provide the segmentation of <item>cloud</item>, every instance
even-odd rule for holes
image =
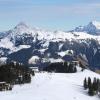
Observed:
[[[88,3],[86,4],[87,3],[82,4],[77,4],[73,5],[75,4],[71,5],[62,5],[49,7],[47,10],[51,8],[51,10],[57,14],[68,15],[68,14],[73,15],[71,14],[78,15],[82,16],[82,15],[86,16],[95,14],[95,16],[100,14],[98,14],[100,10],[100,3]]]
[[[73,13],[81,16],[83,15],[86,16],[98,16],[98,14],[100,10],[100,3],[91,3],[87,4],[83,4],[72,7],[73,9]]]
[[[98,14],[100,10],[100,3],[89,3],[87,4],[83,3],[85,4],[80,4],[64,5],[44,5],[46,6],[42,5],[23,5],[11,6],[6,9],[2,9],[5,11],[3,12],[1,8],[0,10],[1,14],[2,12],[1,17],[2,15],[3,13],[6,16],[7,15],[16,17],[15,16],[29,17],[30,16],[34,18],[42,19],[55,18],[64,18],[68,16],[99,16],[100,14]]]

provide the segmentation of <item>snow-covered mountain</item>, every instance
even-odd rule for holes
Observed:
[[[75,28],[76,29],[72,31],[81,32],[86,32],[90,34],[96,35],[100,35],[100,22],[94,21],[90,22],[88,25],[84,26],[80,26]]]
[[[71,60],[77,60],[77,59],[82,61],[86,63],[85,64],[90,66],[92,68],[94,67],[99,68],[100,64],[100,60],[99,62],[100,56],[100,36],[98,35],[91,35],[94,34],[99,34],[100,24],[97,22],[90,22],[87,26],[81,27],[76,28],[75,30],[70,32],[58,31],[50,31],[37,28],[32,28],[24,23],[22,22],[12,29],[8,31],[2,32],[0,34],[0,53],[1,57],[6,57],[9,59],[6,61],[12,60],[17,61],[23,63],[41,67],[42,66],[46,66],[48,63],[53,62],[59,62]],[[95,30],[95,31],[93,30],[94,28]]]
[[[83,81],[85,77],[91,77],[91,79],[95,78],[93,77],[100,78],[100,75],[97,74],[93,72],[88,70],[84,70],[83,72],[71,73],[66,74],[68,73],[63,74],[65,73],[36,73],[36,75],[32,78],[32,82],[30,84],[18,85],[14,86],[13,90],[12,91],[8,91],[0,92],[0,96],[1,100],[67,100],[65,99],[70,100],[100,100],[100,97],[96,95],[97,96],[90,96],[88,95],[88,91],[86,90],[84,90],[83,85]]]

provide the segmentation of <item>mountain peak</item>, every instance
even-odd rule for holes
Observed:
[[[15,25],[15,29],[24,28],[28,28],[28,25],[24,22],[20,22],[19,25],[18,23],[16,27]]]
[[[96,35],[100,35],[100,22],[95,21],[91,21],[91,23],[90,21],[88,25],[76,27],[75,30],[72,31],[79,32],[87,32],[89,34]]]
[[[100,29],[100,22],[96,21],[92,21],[87,25],[92,26],[96,27],[94,28]]]

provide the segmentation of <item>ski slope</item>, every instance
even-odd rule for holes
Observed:
[[[10,91],[0,92],[0,100],[99,100],[100,98],[98,96],[94,96],[92,97],[87,95],[87,91],[84,90],[82,85],[83,83],[84,77],[89,77],[87,76],[100,78],[100,76],[97,74],[88,70],[84,70],[86,71],[70,74],[54,73],[37,73],[32,79],[32,80],[31,84],[19,85],[21,86],[17,85],[15,86],[12,91]]]

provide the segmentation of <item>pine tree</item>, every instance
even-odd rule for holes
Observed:
[[[97,94],[99,91],[100,80],[98,79],[97,79],[96,84],[96,88],[97,92],[96,90]]]
[[[84,80],[84,89],[87,89],[88,88],[88,84],[86,78]]]
[[[68,63],[66,62],[64,62],[65,72],[68,73]]]
[[[100,82],[99,80],[98,87],[98,91],[100,94]]]
[[[94,77],[93,84],[92,86],[94,91],[97,91],[97,79],[95,78]]]
[[[94,96],[95,93],[92,85],[89,87],[88,93],[90,96]]]
[[[73,73],[73,66],[70,62],[68,69],[68,73]]]
[[[89,76],[88,79],[88,88],[91,88],[92,84],[91,82],[91,78]]]
[[[75,73],[77,72],[77,68],[75,66],[73,69],[74,74]]]

